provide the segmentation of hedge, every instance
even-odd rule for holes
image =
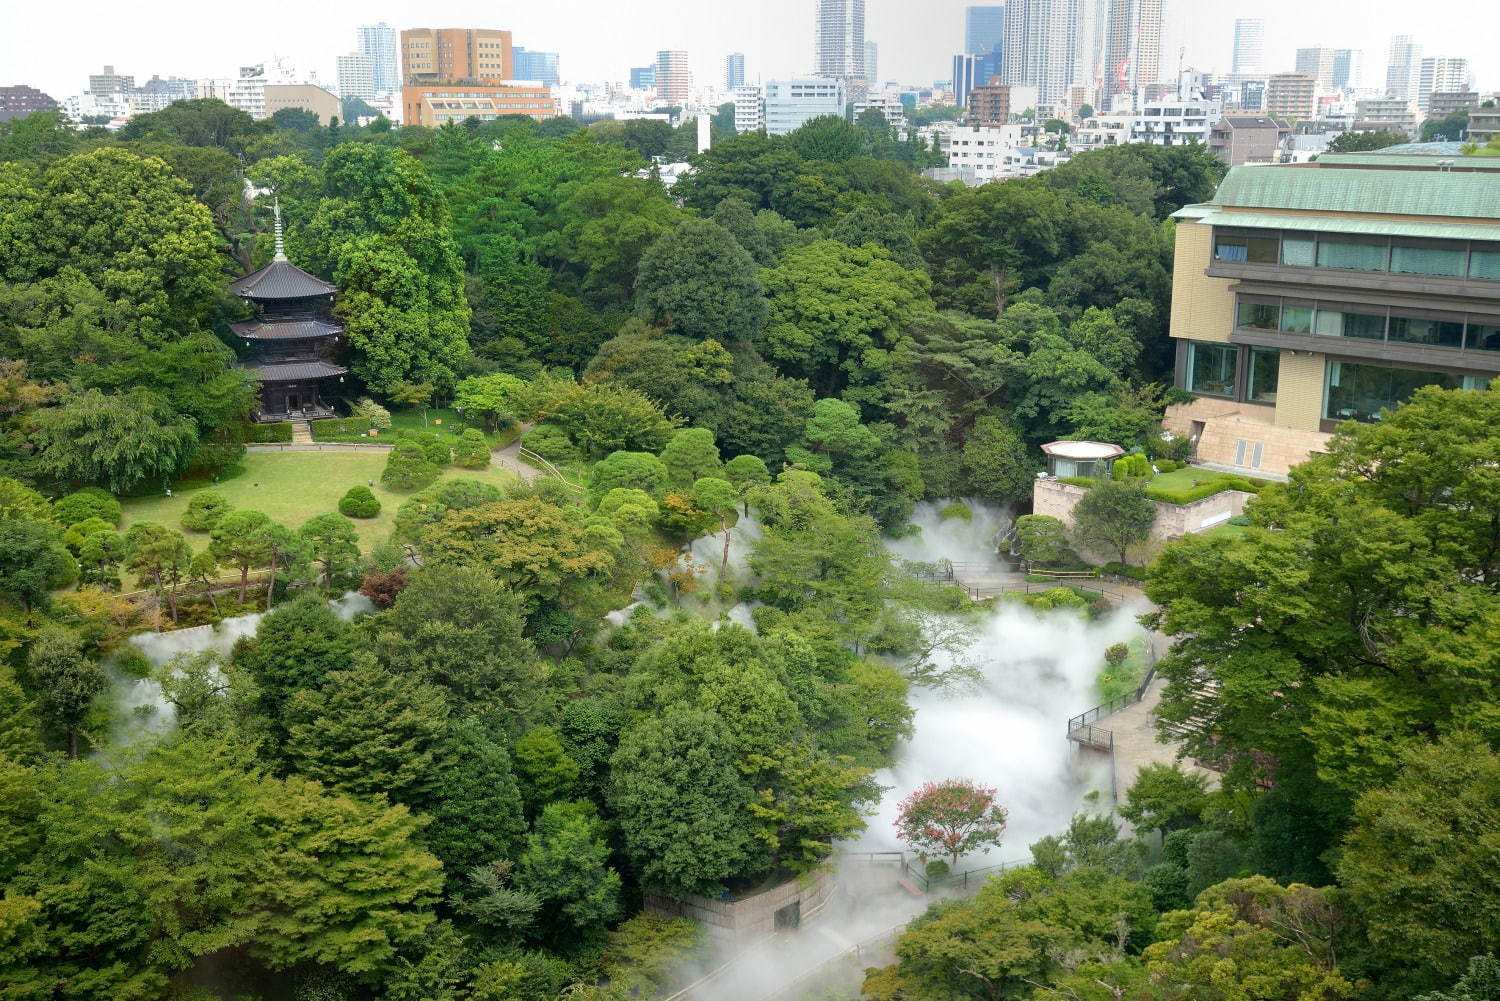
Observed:
[[[1147,567],[1137,566],[1115,562],[1108,562],[1100,568],[1103,573],[1126,577],[1134,580],[1143,581],[1147,579]]]
[[[1072,476],[1068,477],[1058,477],[1057,482],[1080,486],[1092,489],[1097,485],[1097,479],[1092,477]]]
[[[1194,502],[1227,490],[1239,490],[1250,493],[1257,493],[1262,486],[1266,485],[1266,481],[1255,481],[1241,477],[1227,476],[1202,483],[1193,487],[1175,490],[1157,487],[1147,487],[1146,496],[1150,499],[1176,505],[1183,505]]]
[[[371,419],[367,416],[355,416],[346,418],[320,420],[311,423],[314,440],[329,440],[331,436],[355,436],[366,435],[371,427]]]
[[[290,422],[258,423],[249,425],[246,432],[246,442],[251,443],[291,443],[293,428]]]

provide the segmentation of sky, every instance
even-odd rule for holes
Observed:
[[[283,59],[300,74],[314,70],[322,83],[334,84],[335,57],[353,49],[356,25],[383,20],[394,26],[510,28],[516,45],[561,53],[561,73],[566,81],[625,80],[628,67],[650,63],[658,49],[687,49],[696,81],[722,80],[725,53],[745,52],[747,76],[752,80],[808,72],[812,63],[814,0],[551,0],[515,5],[473,0],[428,0],[420,4],[372,0],[255,0],[247,4],[201,0],[138,0],[133,4],[79,0],[63,8],[20,0],[0,0],[0,85],[31,84],[59,99],[85,89],[88,75],[107,63],[144,81],[154,74],[195,78],[235,76],[239,66]],[[1382,85],[1390,35],[1411,33],[1429,55],[1468,57],[1481,90],[1500,90],[1500,60],[1493,43],[1500,34],[1500,3],[1488,0],[1165,0],[1163,71],[1176,70],[1179,48],[1184,48],[1183,66],[1228,72],[1234,18],[1253,15],[1265,19],[1268,70],[1292,69],[1296,47],[1317,45],[1364,50],[1364,85]],[[879,44],[879,76],[913,85],[949,77],[952,55],[962,47],[964,0],[866,0],[867,38]]]

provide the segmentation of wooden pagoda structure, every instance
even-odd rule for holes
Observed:
[[[231,324],[232,332],[250,347],[250,359],[244,365],[259,382],[259,406],[254,417],[261,422],[320,419],[337,416],[322,390],[327,381],[336,377],[341,383],[348,370],[333,362],[342,340],[342,327],[332,318],[330,308],[338,288],[291,264],[285,254],[278,204],[276,211],[275,256],[269,264],[231,283],[231,290],[249,302],[256,312],[253,319]]]

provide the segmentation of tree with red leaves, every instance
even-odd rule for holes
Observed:
[[[1007,823],[1007,810],[994,801],[996,789],[981,787],[967,779],[946,779],[939,782],[928,781],[915,790],[900,804],[896,825],[898,838],[919,853],[945,854],[955,866],[961,855],[983,848],[999,845]]]

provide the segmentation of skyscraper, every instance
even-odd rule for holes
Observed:
[[[538,81],[549,87],[557,87],[560,81],[558,53],[529,50],[518,46],[513,48],[513,57],[515,77],[519,80]]]
[[[373,81],[372,65],[368,56],[362,52],[355,52],[337,57],[337,77],[339,96],[345,100],[355,98],[368,101],[374,98],[376,90]]]
[[[1162,6],[1161,0],[1109,0],[1106,16],[1104,74],[1102,93],[1105,105],[1109,106],[1113,97],[1118,94],[1135,94],[1149,85],[1159,82]]]
[[[1348,91],[1360,89],[1362,76],[1362,50],[1340,49],[1334,52],[1332,84],[1335,90]]]
[[[649,66],[629,68],[629,85],[632,90],[655,90],[655,76],[656,68],[654,64]]]
[[[1421,46],[1414,43],[1410,35],[1398,35],[1392,37],[1389,50],[1385,89],[1395,96],[1410,101],[1417,97],[1419,82],[1421,58]]]
[[[396,33],[388,24],[381,22],[371,25],[362,25],[357,30],[357,50],[369,58],[371,69],[372,84],[376,93],[393,93],[399,89],[400,79],[397,58],[398,51]]]
[[[692,80],[689,68],[687,51],[678,50],[662,50],[657,53],[654,78],[657,97],[669,104],[682,105],[690,98],[692,89]]]
[[[1236,75],[1257,75],[1264,72],[1264,20],[1257,18],[1242,18],[1235,21],[1233,54],[1231,72]]]
[[[1324,92],[1334,90],[1334,74],[1336,55],[1336,50],[1324,47],[1298,48],[1296,52],[1295,72],[1313,75]]]
[[[415,28],[403,30],[400,34],[402,69],[405,84],[432,84],[456,81],[515,80],[512,34],[509,30],[452,28],[448,29]]]
[[[1428,57],[1421,60],[1416,101],[1419,111],[1424,115],[1429,111],[1431,93],[1444,93],[1468,90],[1469,74],[1467,58]]]
[[[726,59],[726,69],[725,74],[726,90],[732,92],[738,87],[745,83],[745,67],[744,54],[740,52],[729,53]]]
[[[878,73],[878,44],[873,41],[866,41],[864,45],[864,67],[866,79],[873,86],[877,86],[880,81]]]
[[[817,75],[821,77],[863,82],[867,79],[864,65],[865,49],[865,0],[817,0],[815,28],[815,65]]]
[[[1080,58],[1080,0],[1016,0],[1006,7],[1004,57],[1001,75],[1004,84],[1036,86],[1038,103],[1055,104],[1066,99],[1068,88],[1086,60]]]
[[[965,23],[965,46],[963,50],[964,54],[986,54],[1003,45],[1005,33],[1005,18],[1006,8],[1003,4],[993,6],[970,6],[966,8]]]

